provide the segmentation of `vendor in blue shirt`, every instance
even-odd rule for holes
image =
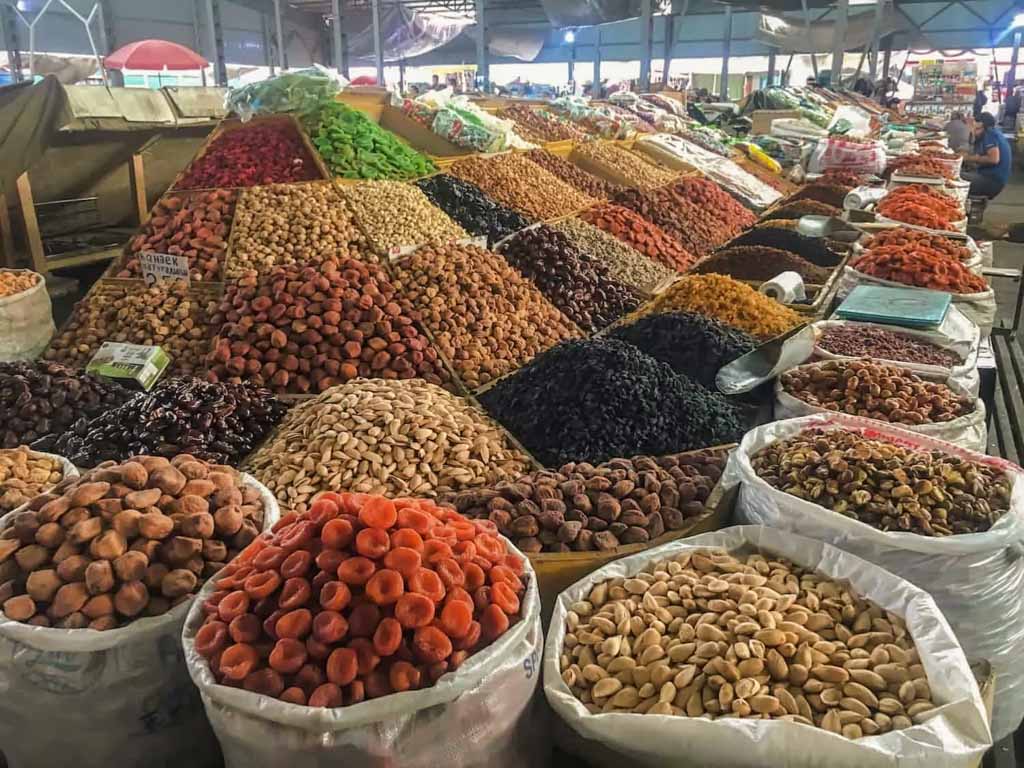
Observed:
[[[1010,144],[1001,131],[996,127],[995,118],[989,113],[983,113],[973,126],[974,139],[973,154],[964,153],[964,161],[977,166],[976,170],[962,173],[963,178],[970,182],[969,196],[974,197],[994,198],[1001,192],[1009,179],[1012,161]]]

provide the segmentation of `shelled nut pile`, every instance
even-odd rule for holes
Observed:
[[[575,246],[592,259],[606,267],[612,279],[631,286],[644,293],[651,293],[655,287],[675,274],[673,270],[633,249],[615,237],[580,219],[570,218],[552,224],[553,228],[567,235]]]
[[[529,160],[586,195],[598,200],[607,200],[621,188],[588,172],[568,160],[542,149],[536,149],[527,151],[526,156]]]
[[[545,299],[538,289],[496,254],[473,246],[450,245],[438,248],[421,248],[395,266],[396,288],[421,311],[424,323],[436,340],[438,346],[467,386],[475,389],[513,370],[560,341],[581,335],[580,330]]]
[[[906,369],[885,365],[865,359],[827,361],[800,366],[784,373],[780,378],[781,385],[787,393],[813,406],[893,423],[910,425],[951,421],[974,411],[976,406],[972,398],[955,392],[945,384],[927,381]]]
[[[818,347],[836,355],[855,357],[871,357],[901,362],[940,366],[948,368],[963,364],[961,358],[953,351],[916,337],[877,327],[856,325],[840,325],[827,328],[817,341]]]
[[[585,169],[592,168],[599,171],[603,177],[618,180],[630,186],[645,188],[658,187],[672,182],[678,173],[663,168],[635,153],[606,141],[596,141],[578,144],[573,151],[573,159],[578,161]]]
[[[421,245],[426,243],[441,244],[468,237],[467,232],[439,208],[433,205],[421,189],[416,186],[394,181],[369,181],[343,187],[342,193],[349,207],[354,211],[356,220],[375,251],[383,256],[393,249]]]
[[[689,520],[707,512],[705,504],[723,471],[728,451],[714,450],[657,457],[641,456],[611,460],[603,464],[569,463],[556,470],[543,470],[486,488],[463,491],[441,499],[452,506],[469,518],[487,518],[523,552],[613,551],[623,545],[654,541],[665,532],[683,529]]]
[[[304,394],[323,391],[333,385],[359,377],[410,378],[418,376],[434,383],[451,386],[451,377],[439,361],[437,351],[415,325],[418,315],[408,300],[401,296],[378,265],[350,259],[340,262],[329,260],[317,265],[289,265],[276,268],[262,278],[250,274],[228,287],[212,321],[222,326],[210,357],[212,380],[236,383],[246,381],[270,388],[277,393]]]
[[[594,586],[585,600],[574,602],[566,616],[566,633],[560,661],[563,681],[591,714],[611,712],[715,718],[779,719],[816,727],[853,739],[905,729],[928,720],[936,706],[925,670],[904,619],[851,592],[850,588],[771,554],[735,554],[713,549],[691,550],[657,562],[628,578],[614,578]]]
[[[264,273],[278,265],[300,263],[317,263],[330,259],[358,257],[365,248],[364,238],[354,223],[351,211],[330,181],[305,184],[285,184],[257,187],[245,191],[237,207],[226,274],[230,278],[236,278],[253,269]]]
[[[67,326],[54,337],[44,353],[44,359],[84,368],[104,341],[161,346],[171,359],[170,372],[188,376],[199,369],[208,351],[211,333],[204,303],[200,295],[182,281],[158,283],[148,287],[131,286],[110,282],[98,284],[77,306]]]
[[[24,271],[20,271],[0,270],[0,298],[3,298],[16,295],[32,288],[38,284],[40,277],[37,273]]]
[[[242,487],[236,471],[183,455],[173,458],[143,457],[120,464],[103,466],[78,479],[62,482],[52,492],[35,497],[0,536],[0,597],[5,618],[40,626],[105,630],[116,628],[141,617],[161,615],[186,599],[260,533],[264,517],[263,503],[255,487]]]
[[[342,384],[292,408],[274,434],[246,463],[247,470],[268,487],[287,508],[303,512],[317,492],[346,490],[358,493],[378,493],[393,496],[429,496],[492,483],[520,475],[530,467],[529,459],[514,446],[502,429],[469,402],[421,380],[394,381],[360,380]]]
[[[986,531],[1008,511],[1011,491],[1010,481],[1003,472],[989,465],[934,451],[916,451],[880,440],[867,439],[857,433],[834,429],[830,430],[807,430],[793,437],[770,444],[750,458],[755,472],[770,485],[785,492],[882,530],[907,531],[927,536],[943,536]]]
[[[30,451],[25,445],[14,449],[0,449],[0,514],[5,514],[28,502],[33,498],[59,483],[64,478],[64,467],[57,458]]]

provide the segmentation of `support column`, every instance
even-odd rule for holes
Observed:
[[[209,48],[211,52],[210,59],[213,66],[215,83],[219,86],[226,86],[228,82],[224,52],[219,0],[205,0],[206,20]]]
[[[600,27],[596,30],[597,34],[594,49],[593,81],[592,92],[592,98],[600,99],[603,95],[603,90],[601,84],[601,49],[602,35]]]
[[[275,23],[278,53],[278,64],[283,73],[287,68],[287,64],[285,52],[286,43],[284,37],[282,12],[281,11],[281,0],[274,0],[274,5]]]
[[[650,91],[650,83],[652,52],[652,26],[653,22],[652,11],[652,0],[642,0],[641,9],[641,50],[639,84],[639,91],[644,92]]]
[[[1007,96],[1012,93],[1016,79],[1017,65],[1018,65],[1022,34],[1020,30],[1014,32],[1011,58],[1007,75],[1007,85],[1006,92]]]
[[[877,77],[879,45],[881,24],[883,19],[885,4],[885,0],[879,0],[876,4],[876,10],[868,66],[869,77],[873,86],[876,81]]]
[[[888,35],[884,44],[882,78],[884,84],[888,80],[891,64],[892,42],[892,35]],[[880,101],[884,101],[887,94],[887,89],[883,87],[880,94]]]
[[[117,45],[113,21],[114,21],[113,11],[108,0],[99,0],[97,4],[99,41],[98,46],[99,53],[103,56],[108,55],[116,49]]]
[[[343,69],[343,46],[341,24],[342,20],[341,13],[341,4],[340,0],[332,0],[332,27],[333,63],[336,70],[339,74],[344,74]]]
[[[19,82],[23,81],[22,64],[17,26],[18,22],[13,6],[6,4],[0,4],[0,30],[3,34],[3,41],[8,57],[13,82]]]
[[[732,16],[732,5],[726,5],[725,9],[724,32],[722,63],[720,82],[720,100],[724,102],[728,100],[728,88],[729,60],[731,48],[732,30],[733,25]]]
[[[487,45],[487,35],[485,6],[486,0],[475,0],[476,32],[475,40],[476,46],[477,68],[476,78],[478,85],[484,93],[489,93],[489,61]]]
[[[808,7],[807,0],[801,0],[802,11],[804,19],[806,35],[809,43],[811,39],[811,21],[810,12]],[[811,51],[810,54],[810,60],[815,80],[818,76],[818,69],[815,52]]]
[[[772,87],[775,83],[776,59],[777,54],[774,48],[769,51],[768,58],[767,86]]]
[[[265,66],[269,67],[269,72],[272,78],[275,74],[275,64],[273,52],[273,42],[270,30],[270,23],[265,13],[261,13],[261,32],[262,36]]]
[[[574,72],[576,52],[576,46],[575,41],[570,44],[568,63],[568,81],[572,88],[572,93],[575,93],[575,79]]]
[[[665,17],[665,27],[662,82],[663,87],[667,89],[669,82],[669,73],[672,56],[672,49],[675,42],[677,26],[684,19],[688,12],[689,0],[672,0],[671,14]]]
[[[844,58],[844,49],[848,23],[849,0],[838,0],[836,7],[837,16],[834,25],[834,35],[833,39],[831,87],[836,90],[842,86],[842,70]]]
[[[193,49],[198,52],[203,52],[203,47],[201,33],[201,13],[200,6],[201,0],[191,0],[193,36]]]
[[[384,61],[383,38],[381,15],[381,0],[371,0],[371,10],[373,30],[374,50],[374,58],[376,70],[376,80],[379,87],[384,87]]]

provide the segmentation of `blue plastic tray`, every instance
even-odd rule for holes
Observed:
[[[949,293],[916,288],[894,288],[859,284],[844,300],[835,313],[841,319],[888,324],[919,328],[935,327],[943,322],[953,299]]]

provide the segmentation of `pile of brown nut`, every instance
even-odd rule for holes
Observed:
[[[392,250],[421,245],[427,243],[441,244],[469,237],[465,231],[438,207],[434,206],[419,187],[396,181],[367,181],[341,188],[346,201],[355,214],[356,220],[376,253],[386,257]]]
[[[0,601],[6,618],[39,626],[104,630],[120,627],[139,617],[160,615],[197,592],[204,582],[260,534],[264,519],[263,503],[255,487],[241,485],[239,473],[226,466],[208,464],[184,453],[172,459],[148,456],[121,463],[103,465],[82,477],[61,482],[51,492],[35,497],[24,511],[16,513],[0,537]]]
[[[606,141],[594,141],[577,144],[573,150],[572,159],[584,168],[601,176],[632,187],[649,188],[662,186],[671,183],[679,173],[661,167],[641,154],[632,152],[624,148]]]
[[[232,231],[230,252],[225,272],[228,278],[239,277],[251,268],[263,273],[277,265],[299,263],[318,263],[325,260],[359,256],[365,245],[363,236],[354,223],[352,214],[331,182],[315,182],[306,184],[280,184],[250,188],[244,192],[237,206]]]
[[[302,513],[320,491],[342,491],[400,496],[429,496],[487,485],[524,474],[530,467],[529,458],[516,448],[502,428],[468,401],[418,379],[396,381],[358,379],[332,388],[320,395],[291,409],[269,440],[246,462],[246,469],[269,488],[287,509]]]
[[[621,546],[655,540],[665,532],[684,528],[689,520],[706,513],[705,503],[723,471],[728,452],[710,450],[656,457],[640,456],[629,459],[616,459],[596,466],[585,463],[566,464],[557,470],[543,470],[486,488],[463,491],[441,499],[469,518],[487,518],[523,552],[612,551]]]
[[[902,618],[884,610],[835,581],[768,554],[734,554],[712,549],[687,551],[656,563],[628,578],[614,578],[594,586],[587,598],[570,605],[560,663],[563,681],[592,714],[615,712],[709,718],[777,719],[811,725],[853,739],[899,730],[927,721],[936,707],[920,656]]]
[[[668,267],[640,253],[615,237],[592,225],[578,218],[570,218],[552,224],[552,227],[566,234],[580,250],[596,261],[604,265],[613,279],[635,288],[645,293],[651,293],[655,287],[676,276],[676,272]]]
[[[104,341],[160,346],[171,358],[170,373],[190,376],[200,367],[209,347],[210,329],[203,300],[186,283],[168,281],[144,288],[106,282],[86,296],[77,306],[69,323],[51,342],[43,358],[83,369]]]
[[[0,513],[10,512],[63,480],[64,468],[60,461],[55,457],[30,451],[26,445],[17,448],[0,450]]]
[[[974,412],[976,406],[973,398],[958,394],[945,384],[927,381],[906,369],[882,364],[866,359],[828,361],[800,366],[784,373],[780,378],[781,385],[787,393],[813,406],[892,423],[912,425],[950,421]]]
[[[472,246],[451,245],[444,247],[419,249],[394,267],[396,287],[422,314],[423,323],[434,336],[438,346],[467,386],[475,389],[517,368],[560,341],[581,336],[579,329],[561,313],[528,281],[499,256],[489,251]]]
[[[928,536],[942,536],[988,531],[1009,509],[1011,486],[1008,477],[995,467],[935,451],[918,451],[879,440],[868,439],[855,432],[835,430],[808,430],[790,438],[772,443],[750,457],[755,473],[773,487],[884,531],[907,531]]]

